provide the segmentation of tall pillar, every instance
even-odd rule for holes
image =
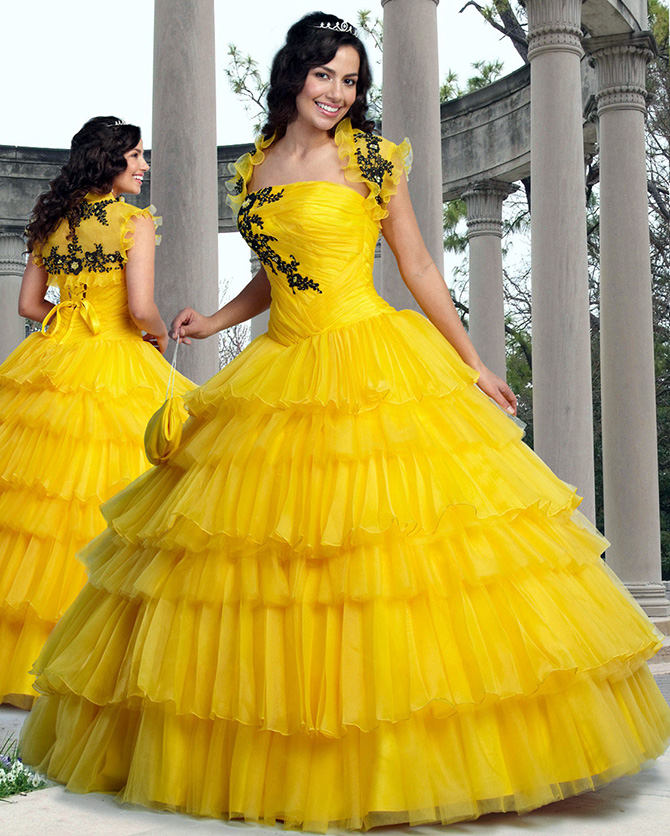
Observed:
[[[156,254],[156,296],[161,313],[168,324],[180,308],[189,305],[207,315],[217,310],[218,290],[218,219],[214,19],[213,0],[155,0],[153,118],[151,197],[163,219],[161,245]],[[218,370],[217,340],[211,339],[201,342],[195,341],[180,356],[180,371],[200,384]]]
[[[0,236],[0,298],[3,302],[0,306],[0,362],[4,361],[9,354],[14,350],[25,337],[25,319],[18,314],[18,303],[21,281],[26,263],[23,253],[25,249],[25,241],[20,234],[2,232]]]
[[[654,42],[648,33],[590,39],[588,49],[595,60],[598,77],[598,107],[600,154],[600,244],[601,248],[600,323],[605,532],[612,545],[606,559],[650,616],[670,617],[670,607],[661,578],[660,529],[652,310],[652,281],[650,265],[645,140],[645,66],[654,54]]]
[[[437,25],[437,7],[439,0],[381,0],[383,8],[384,56],[383,67],[383,134],[396,143],[409,136],[413,144],[414,159],[410,182],[410,193],[421,232],[428,249],[439,270],[443,271],[442,181],[441,170],[441,138]],[[384,241],[382,252],[382,295],[395,307],[419,310],[418,305],[403,282],[391,251]]]
[[[469,335],[480,357],[487,367],[502,378],[506,380],[506,365],[502,254],[502,208],[504,199],[518,188],[506,182],[492,180],[474,183],[461,195],[467,206],[467,233],[469,248]]]
[[[527,0],[529,49],[531,72],[531,229],[534,449],[561,478],[575,486],[584,498],[581,509],[592,521],[595,517],[592,394],[586,230],[585,181],[580,59],[582,55],[580,25],[582,0]]]

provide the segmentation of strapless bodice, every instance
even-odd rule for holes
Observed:
[[[273,340],[287,344],[329,329],[347,326],[367,317],[390,310],[390,306],[376,294],[373,283],[373,263],[379,227],[366,209],[366,198],[349,186],[328,182],[308,181],[264,188],[249,193],[241,206],[238,218],[239,230],[264,266],[272,287],[272,300],[268,333]]]

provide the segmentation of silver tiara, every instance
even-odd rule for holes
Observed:
[[[313,28],[327,29],[338,32],[355,34],[355,28],[349,23],[343,20],[338,20],[336,23],[324,22],[317,24],[313,24]]]

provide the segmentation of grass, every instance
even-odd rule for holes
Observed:
[[[22,794],[45,788],[47,784],[45,778],[24,765],[18,755],[18,742],[10,737],[0,748],[0,799],[5,799],[13,795]]]

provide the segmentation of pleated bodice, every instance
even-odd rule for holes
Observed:
[[[284,345],[333,328],[341,328],[382,312],[392,310],[378,295],[373,287],[373,268],[375,247],[380,228],[367,211],[365,198],[351,187],[330,182],[311,181],[266,188],[250,193],[242,204],[238,218],[239,229],[265,266],[272,288],[272,300],[268,335]]]

